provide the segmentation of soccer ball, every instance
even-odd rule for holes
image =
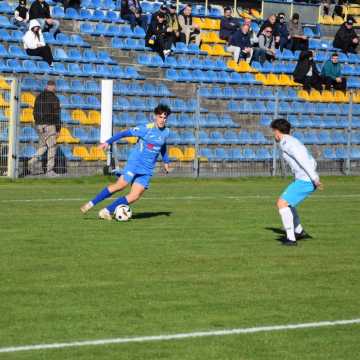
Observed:
[[[132,216],[132,212],[131,208],[127,205],[120,205],[116,207],[115,211],[114,216],[117,221],[126,221],[130,220]]]

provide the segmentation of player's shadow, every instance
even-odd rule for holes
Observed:
[[[163,216],[171,216],[172,213],[168,211],[163,211],[159,212],[145,212],[133,214],[132,219],[144,219],[156,217]]]
[[[284,237],[286,236],[286,232],[282,229],[281,228],[269,227],[265,227],[265,230],[267,230],[271,231],[278,236],[275,240],[280,242],[283,241]]]

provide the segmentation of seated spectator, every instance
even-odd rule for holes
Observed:
[[[21,31],[25,32],[27,30],[28,26],[29,16],[29,12],[26,6],[26,0],[20,0],[19,3],[18,8],[17,6],[14,13],[13,24],[18,27],[19,27]]]
[[[249,32],[251,45],[254,47],[254,46],[258,46],[258,37],[254,30],[252,30],[251,25],[251,19],[247,18],[245,18],[243,24],[249,26]]]
[[[198,25],[193,23],[192,14],[191,16],[192,9],[191,5],[186,5],[184,9],[181,12],[179,16],[179,22],[181,27],[181,31],[185,36],[187,45],[191,42],[189,41],[193,41],[198,45],[200,45],[200,29]]]
[[[155,12],[152,14],[150,23],[156,23],[157,21],[157,15],[159,14],[163,14],[165,16],[165,20],[168,13],[168,9],[166,5],[164,4],[162,4],[159,9],[159,10]]]
[[[234,61],[238,63],[239,59],[244,59],[250,62],[252,54],[252,51],[249,30],[249,26],[245,24],[231,36],[229,41],[229,45],[226,50],[233,54]]]
[[[334,15],[335,3],[333,0],[322,0],[320,5],[321,7],[321,11],[320,11],[322,16],[329,15],[327,16],[332,16]]]
[[[340,27],[335,36],[335,38],[333,42],[333,46],[342,50],[343,52],[348,53],[357,53],[356,48],[359,43],[359,39],[353,27],[354,20],[352,18],[348,18],[348,20]]]
[[[302,24],[299,20],[299,14],[295,13],[294,13],[292,17],[292,19],[289,23],[288,27],[291,43],[290,48],[293,52],[297,50],[308,50],[308,40],[306,36],[304,36]]]
[[[232,11],[230,7],[225,7],[224,10],[224,16],[221,21],[220,26],[220,30],[219,35],[220,39],[224,40],[228,42],[229,42],[230,37],[235,33],[235,31],[239,29],[240,25],[238,19],[232,17]]]
[[[254,50],[253,61],[259,61],[262,65],[266,60],[269,61],[273,61],[275,58],[275,39],[272,33],[272,29],[269,25],[269,27],[265,27],[262,33],[260,34],[258,38],[259,42],[259,47],[255,49]]]
[[[259,31],[258,36],[263,33],[264,29],[267,27],[271,27],[272,29],[273,34],[276,34],[276,15],[274,14],[272,14],[265,20],[261,26]]]
[[[283,51],[284,48],[289,48],[290,46],[290,36],[286,21],[286,18],[284,13],[279,13],[278,16],[276,26],[276,33],[277,33],[279,37],[277,42],[276,43],[276,47]]]
[[[185,35],[181,32],[181,28],[179,22],[178,16],[176,12],[176,6],[175,4],[171,4],[169,8],[169,12],[166,16],[166,20],[168,28],[168,32],[172,33],[171,34],[172,39],[172,43],[175,44],[178,42],[182,42],[185,43],[186,39],[185,40]]]
[[[346,89],[346,78],[341,76],[341,66],[338,61],[338,55],[339,54],[335,53],[331,55],[331,59],[327,60],[324,65],[321,72],[322,79],[326,89],[329,90],[332,88],[336,90],[340,90],[345,91]]]
[[[298,62],[295,68],[293,75],[296,82],[303,84],[303,89],[309,91],[313,88],[320,91],[322,90],[321,78],[319,72],[313,59],[313,55],[312,51],[301,51]]]
[[[40,25],[42,31],[49,31],[56,36],[59,31],[60,22],[56,20],[51,17],[50,8],[48,4],[47,4],[45,0],[35,0],[32,4],[30,8],[29,15],[30,20],[36,19]]]
[[[151,48],[158,53],[163,60],[164,61],[167,56],[171,53],[172,37],[171,33],[167,31],[168,29],[164,14],[158,12],[156,19],[156,23],[155,21],[151,22],[148,28],[145,39],[146,46]]]
[[[34,20],[30,20],[29,30],[25,34],[23,38],[24,48],[27,54],[31,56],[39,56],[51,66],[53,66],[53,58],[51,50],[49,46],[45,43],[40,24],[37,20],[33,19]]]
[[[137,25],[141,27],[146,31],[147,29],[147,20],[146,16],[142,15],[142,9],[139,0],[122,0],[121,3],[121,10],[120,14],[121,18],[129,22],[130,24],[131,29],[133,30]]]

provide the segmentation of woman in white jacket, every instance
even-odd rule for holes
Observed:
[[[51,67],[53,64],[53,58],[51,50],[49,46],[45,43],[44,39],[39,22],[35,19],[30,20],[29,29],[25,34],[23,38],[24,48],[27,54],[31,56],[41,56]]]

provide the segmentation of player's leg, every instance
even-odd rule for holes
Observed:
[[[277,200],[277,205],[280,216],[282,221],[283,227],[286,232],[286,237],[287,239],[286,244],[288,241],[290,246],[291,245],[291,241],[295,246],[296,242],[296,241],[294,229],[294,221],[292,212],[287,201],[281,197]]]
[[[85,204],[80,208],[81,212],[85,214],[87,212],[93,207],[105,199],[111,196],[113,193],[124,190],[127,186],[129,184],[129,180],[122,175],[116,182],[111,184],[106,187],[99,193],[90,201]]]

